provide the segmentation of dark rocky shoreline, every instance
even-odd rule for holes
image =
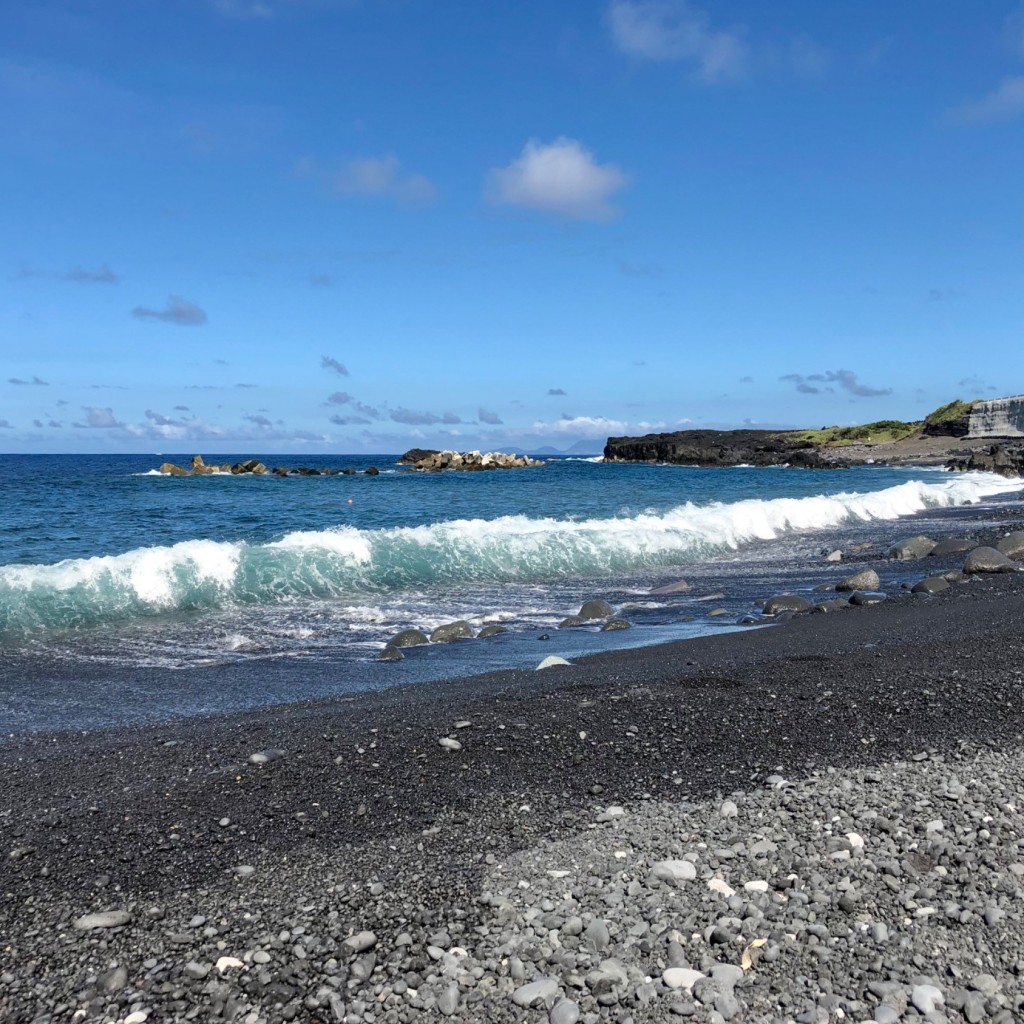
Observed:
[[[609,437],[603,453],[607,462],[649,462],[712,468],[745,465],[761,467],[782,465],[802,469],[838,469],[854,465],[873,464],[895,466],[935,465],[958,471],[995,472],[1008,477],[1024,476],[1024,444],[1018,439],[973,439],[957,434],[924,433],[896,441],[877,443],[817,444],[805,438],[803,431],[735,430],[690,430],[631,437]]]
[[[88,1020],[226,1020],[397,1021],[451,1015],[463,1020],[650,1020],[825,1020],[838,1006],[853,1020],[924,1019],[933,987],[947,1000],[942,1020],[1014,1020],[1022,1005],[1016,983],[1024,923],[1015,907],[1017,841],[1024,824],[988,780],[993,772],[1015,780],[1024,741],[1017,705],[1024,661],[1024,572],[975,578],[938,594],[797,619],[777,628],[608,653],[544,672],[509,671],[457,682],[136,729],[17,737],[0,749],[2,856],[0,863],[0,1018],[14,1022]],[[649,865],[689,857],[699,877],[664,890]],[[838,827],[817,848],[811,832],[829,806],[869,843],[864,852]],[[962,552],[905,566],[908,579],[961,566]],[[111,911],[129,915],[125,924],[88,930],[73,924],[85,914]],[[771,881],[765,895],[741,888],[740,865]],[[993,530],[970,531],[982,542],[1020,526],[1020,516]],[[942,841],[927,823],[962,812]],[[927,959],[938,941],[954,974]],[[706,974],[687,990],[672,969]],[[998,848],[977,833],[984,813]],[[567,871],[565,904],[552,870]],[[870,930],[888,921],[891,943]],[[742,954],[765,961],[744,971]],[[878,831],[880,805],[892,831]]]

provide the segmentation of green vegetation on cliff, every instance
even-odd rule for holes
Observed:
[[[951,402],[935,410],[926,417],[923,423],[925,433],[934,434],[942,434],[950,432],[949,428],[962,428],[965,434],[972,408],[981,400],[964,401],[956,399]],[[955,433],[960,433],[959,429],[955,429]]]
[[[968,431],[970,413],[979,400],[964,401],[957,399],[931,412],[921,421],[882,420],[860,425],[842,427],[834,426],[798,431],[785,431],[783,436],[822,447],[838,447],[856,444],[887,444],[922,435],[937,436],[964,436]]]
[[[789,436],[821,446],[836,447],[854,444],[871,444],[890,443],[915,435],[919,431],[921,424],[916,422],[906,422],[895,420],[880,420],[868,424],[846,427],[824,427],[819,430],[810,430],[789,432]]]

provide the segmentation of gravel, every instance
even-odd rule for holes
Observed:
[[[1024,673],[1024,574],[996,572],[929,594],[802,618],[776,628],[582,660],[569,671],[503,673],[475,683],[354,701],[100,734],[24,737],[0,748],[0,936],[0,1018],[6,1023],[204,1021],[398,1024],[429,1019],[570,1024],[665,1022],[1010,1022],[1024,1018],[1024,820],[1017,804],[1024,785],[1024,744],[1017,710]],[[456,723],[462,750],[441,743]],[[930,574],[946,567],[928,556]]]

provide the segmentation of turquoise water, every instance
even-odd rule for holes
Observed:
[[[1019,487],[995,477],[866,466],[840,471],[738,468],[713,470],[558,459],[538,468],[478,473],[419,474],[396,466],[394,456],[259,457],[269,465],[381,469],[380,476],[260,477],[222,475],[192,478],[163,477],[153,472],[162,461],[188,462],[189,455],[146,456],[0,456],[0,664],[5,693],[25,696],[18,676],[27,672],[64,691],[127,670],[176,670],[240,665],[255,668],[285,657],[330,666],[338,687],[382,685],[376,674],[385,670],[401,681],[512,664],[536,657],[511,641],[557,632],[558,653],[578,654],[601,644],[637,645],[724,628],[766,589],[786,585],[787,565],[807,565],[820,550],[905,518],[996,498]],[[427,630],[454,619],[506,625],[508,638],[410,654],[398,669],[374,663],[387,638],[412,625]],[[624,634],[556,630],[559,621],[596,593],[622,608],[636,627]],[[710,617],[699,580],[719,580],[740,565],[724,603],[730,617]],[[649,590],[684,575],[695,582],[691,592],[662,599]],[[228,463],[253,453],[217,458]]]

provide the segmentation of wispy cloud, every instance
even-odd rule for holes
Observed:
[[[49,382],[46,381],[37,376],[33,376],[31,379],[27,379],[12,377],[7,379],[9,384],[20,386],[49,386]]]
[[[116,429],[123,428],[124,424],[117,420],[111,407],[90,407],[86,406],[82,408],[85,413],[85,422],[73,422],[72,426],[76,428]]]
[[[328,396],[327,403],[333,405],[346,405],[356,416],[368,418],[365,421],[381,419],[381,414],[378,409],[360,402],[347,392],[335,392]],[[337,418],[332,417],[331,422],[337,422]],[[359,422],[364,422],[361,418]]]
[[[535,140],[528,141],[520,156],[506,167],[493,169],[489,172],[485,192],[490,202],[499,205],[517,206],[580,220],[601,221],[611,219],[620,212],[609,200],[629,184],[628,176],[613,164],[598,164],[592,153],[575,140],[563,136],[548,145]]]
[[[35,269],[22,269],[17,276],[24,279],[40,279],[61,280],[78,283],[91,284],[115,284],[120,280],[106,263],[94,269],[79,266],[65,272],[59,273]]]
[[[270,20],[286,12],[321,9],[350,5],[353,0],[210,0],[212,8],[219,14],[225,17],[241,20]]]
[[[321,356],[321,368],[328,370],[340,376],[348,376],[349,372],[346,366],[333,357],[325,355]]]
[[[104,264],[95,269],[76,267],[65,274],[64,279],[78,283],[115,284],[120,280],[108,265]]]
[[[561,388],[549,388],[546,393],[549,396],[566,396],[567,392]]]
[[[428,411],[421,411],[400,407],[389,411],[389,417],[392,421],[409,425],[429,425],[442,424],[451,425],[463,423],[462,419],[452,412],[446,411],[440,414]]]
[[[150,318],[181,326],[197,326],[205,324],[208,318],[206,312],[197,305],[178,295],[170,295],[164,308],[160,310],[141,306],[135,307],[132,311],[132,315],[141,319]]]
[[[329,422],[333,424],[341,426],[358,425],[367,425],[374,421],[366,417],[357,414],[349,415],[344,415],[336,414],[329,417]]]
[[[333,277],[327,274],[319,273],[314,273],[309,276],[309,281],[314,287],[323,288],[331,287],[334,283]]]
[[[497,413],[481,408],[478,409],[478,418],[479,422],[489,425],[502,425],[503,421]]]
[[[0,429],[14,429],[13,425],[8,420],[4,419],[0,419]]]
[[[748,69],[749,50],[739,30],[712,29],[710,16],[685,0],[614,0],[607,11],[613,41],[620,51],[632,57],[658,61],[683,60],[692,66],[694,77],[706,83],[713,84],[742,77]]]
[[[861,383],[853,371],[842,369],[807,375],[793,373],[782,376],[780,380],[792,383],[799,393],[816,394],[823,392],[833,392],[837,389],[829,385],[835,384],[839,388],[858,397],[878,397],[892,394],[893,388],[878,388]]]
[[[947,111],[946,118],[948,123],[958,126],[970,126],[1011,120],[1024,114],[1024,75],[1005,77],[998,87],[991,93],[977,100],[964,102]]]
[[[350,160],[333,167],[326,167],[311,159],[301,160],[297,167],[298,175],[317,181],[329,196],[340,198],[361,197],[382,197],[405,203],[422,203],[437,200],[440,191],[429,179],[420,174],[405,172],[394,155],[376,158],[359,158]]]

